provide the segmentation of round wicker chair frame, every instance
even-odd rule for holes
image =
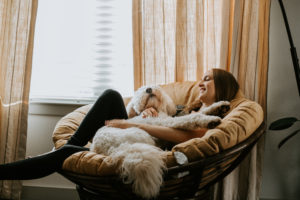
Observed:
[[[209,199],[209,192],[215,183],[221,180],[238,166],[250,152],[253,147],[265,132],[265,122],[263,122],[251,136],[244,141],[224,151],[212,156],[197,161],[182,165],[168,168],[164,176],[164,182],[161,188],[159,196],[155,199],[160,200],[183,199],[191,198],[194,199]],[[108,176],[98,177],[79,174],[62,170],[59,173],[77,185],[76,188],[81,200],[97,200],[101,199],[106,200],[139,200],[143,199],[133,193],[130,184],[124,184],[120,178],[116,175],[112,176]]]

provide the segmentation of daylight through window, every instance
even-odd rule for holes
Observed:
[[[34,47],[33,66],[30,97],[31,101],[78,101],[93,100],[97,98],[105,89],[110,88],[118,90],[124,96],[132,96],[133,92],[132,30],[131,4],[131,0],[114,1],[104,0],[44,0],[39,2],[36,25]]]

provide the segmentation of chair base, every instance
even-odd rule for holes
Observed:
[[[215,155],[179,166],[169,167],[164,176],[164,182],[160,189],[160,193],[155,200],[176,200],[193,199],[210,200],[210,195],[213,194],[213,188],[214,184],[221,180],[236,168],[249,153],[258,140],[265,132],[265,122],[263,122],[257,130],[246,140],[222,152]],[[108,200],[116,200],[120,199],[125,200],[142,200],[142,198],[135,195],[130,184],[124,184],[118,175],[104,176],[94,176],[79,174],[73,172],[61,170],[59,173],[77,185],[77,190],[81,200],[99,200],[103,199]],[[185,172],[189,172],[184,176],[177,176]]]
[[[112,196],[108,196],[92,191],[78,185],[76,187],[80,200],[126,200],[145,200],[145,199],[135,196],[124,196],[120,197],[119,193]],[[154,199],[156,200],[211,200],[211,195],[210,195],[213,189],[213,187],[208,188],[210,189],[202,190],[197,192],[194,197],[185,198],[183,197],[158,197]]]

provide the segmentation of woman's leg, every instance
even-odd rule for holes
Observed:
[[[109,89],[104,92],[97,100],[94,104],[81,123],[77,130],[67,143],[70,144],[81,146],[86,145],[89,140],[92,139],[98,129],[105,125],[105,120],[118,119],[128,119],[128,117],[124,103],[122,98],[120,94],[116,91]]]
[[[0,180],[25,180],[39,178],[49,175],[55,172],[61,168],[63,163],[65,159],[74,153],[81,151],[86,151],[90,149],[84,147],[66,144],[61,148],[57,150],[41,155],[23,160],[18,161],[11,163],[0,165]]]
[[[49,175],[57,170],[61,169],[63,163],[65,159],[74,153],[81,151],[85,151],[89,149],[82,147],[84,145],[92,138],[98,129],[104,125],[105,120],[116,119],[128,119],[127,115],[123,100],[121,96],[118,92],[111,90],[106,90],[98,99],[94,105],[88,113],[77,130],[68,143],[59,149],[45,154],[19,161],[11,163],[0,165],[0,180],[22,180],[40,178]]]

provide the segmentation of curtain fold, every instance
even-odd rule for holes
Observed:
[[[133,26],[135,89],[143,85],[162,84],[178,81],[192,81],[199,80],[204,72],[214,67],[226,69],[234,74],[247,98],[251,99],[261,104],[266,114],[267,81],[268,65],[268,45],[270,0],[145,0],[133,0]],[[262,158],[264,145],[264,139],[262,139],[243,163],[231,174],[215,186],[214,199],[232,200],[237,199],[258,199],[261,179]]]
[[[230,22],[230,15],[229,13],[231,0],[220,0],[216,1],[200,0],[133,0],[133,33],[135,90],[143,85],[170,83],[175,81],[196,80],[200,79],[204,71],[213,67],[218,67],[227,68],[227,56],[229,47],[227,38],[230,30],[221,27],[228,27]]]
[[[6,163],[25,158],[28,109],[29,90],[31,73],[33,44],[33,39],[37,7],[37,0],[0,0],[0,87],[0,159],[0,163]],[[20,199],[21,189],[22,186],[21,181],[0,181],[0,198],[9,199]]]

